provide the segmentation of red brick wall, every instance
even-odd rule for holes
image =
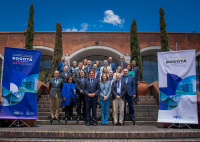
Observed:
[[[123,53],[124,54],[128,53],[130,56],[130,33],[128,32],[63,32],[63,54],[65,55],[67,52],[70,56],[70,54],[79,49],[86,47],[95,45],[95,41],[100,43],[97,45],[107,46],[115,49]],[[196,52],[200,51],[200,33],[168,33],[169,41],[169,47],[175,50],[176,46],[176,42],[177,40],[178,50],[196,49]],[[11,47],[15,47],[20,48],[21,42],[22,40],[22,46],[24,49],[25,43],[25,39],[24,32],[3,32],[1,33],[0,34],[0,52],[3,56],[4,52],[4,47],[6,46]],[[140,47],[142,48],[152,46],[160,46],[160,33],[150,32],[139,32],[139,39]],[[49,47],[54,48],[55,36],[55,32],[35,32],[34,39],[34,45],[46,46]]]

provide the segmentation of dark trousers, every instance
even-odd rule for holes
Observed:
[[[65,105],[65,116],[67,117],[69,117],[67,116],[72,117],[73,109],[73,102],[71,102],[70,105]]]
[[[85,100],[86,106],[86,122],[89,122],[90,120],[90,110],[92,107],[92,118],[93,122],[96,122],[96,115],[97,101],[96,96],[95,98],[91,97],[89,99]]]
[[[138,100],[139,99],[138,96],[137,89],[138,85],[139,84],[135,83],[136,94],[136,98],[134,98]]]
[[[129,101],[128,102],[129,110],[129,114],[130,118],[134,118],[134,112],[135,114],[134,107],[134,100],[133,96],[129,96],[127,92],[125,95],[125,100]],[[125,102],[124,111],[124,118],[126,118],[126,104]]]
[[[85,95],[81,94],[76,96],[77,98],[77,117],[80,117],[81,115],[81,105],[83,101],[83,117],[86,118],[86,108],[84,96]]]

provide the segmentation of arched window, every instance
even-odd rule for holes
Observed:
[[[142,58],[143,74],[143,80],[148,82],[149,84],[155,81],[158,81],[158,69],[157,56],[153,56],[152,55],[148,56],[143,56]]]
[[[45,55],[41,55],[40,67],[40,71],[44,71],[48,73],[46,74],[50,74],[51,72],[51,66],[52,56]]]

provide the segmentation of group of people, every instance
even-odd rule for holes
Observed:
[[[119,62],[115,64],[112,61],[112,57],[109,57],[108,60],[104,60],[104,65],[100,67],[100,62],[96,60],[95,64],[91,65],[91,61],[86,59],[79,63],[77,68],[77,62],[73,60],[72,67],[70,67],[64,57],[61,58],[61,62],[57,64],[57,69],[54,73],[54,78],[51,78],[49,85],[50,95],[50,104],[51,116],[50,120],[51,124],[55,118],[59,123],[59,114],[60,102],[65,108],[65,123],[69,120],[73,120],[72,113],[73,115],[73,106],[77,104],[77,121],[81,120],[81,109],[83,104],[83,118],[86,122],[86,126],[89,126],[91,117],[90,114],[90,110],[92,107],[92,117],[93,125],[96,126],[97,124],[97,119],[96,115],[97,103],[99,103],[101,107],[101,125],[107,125],[109,121],[110,115],[110,106],[112,109],[113,125],[124,125],[124,120],[127,118],[126,113],[126,102],[128,102],[129,112],[129,116],[132,121],[135,122],[134,109],[134,101],[136,105],[139,100],[137,96],[137,86],[140,80],[140,69],[136,66],[136,62],[132,60],[132,64],[128,64],[124,62],[124,58],[122,55]],[[119,119],[118,116],[118,107],[119,109]],[[54,109],[56,103],[56,112]]]

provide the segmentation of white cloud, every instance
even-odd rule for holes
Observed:
[[[88,30],[88,23],[82,23],[81,25],[82,29],[81,27],[80,31],[84,31]]]
[[[73,25],[73,28],[63,28],[63,31],[78,31]]]
[[[105,14],[104,19],[103,21],[99,20],[102,22],[106,23],[113,24],[113,26],[116,26],[123,27],[123,23],[125,23],[125,20],[124,19],[120,19],[120,18],[117,14],[116,16],[112,10],[107,10],[103,13]]]

